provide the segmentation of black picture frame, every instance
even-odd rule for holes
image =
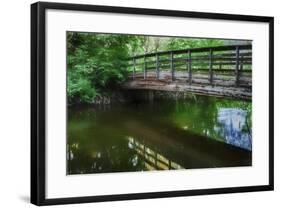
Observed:
[[[187,196],[211,194],[232,193],[241,192],[266,191],[274,189],[274,144],[273,139],[274,133],[274,74],[273,70],[274,62],[274,18],[265,16],[254,16],[230,14],[205,13],[199,12],[178,11],[140,8],[101,6],[78,4],[52,3],[46,2],[39,2],[31,5],[31,203],[38,205],[69,204],[74,203],[97,202],[105,201],[126,200],[152,198]],[[224,20],[230,20],[254,22],[261,22],[269,24],[269,107],[269,170],[269,184],[260,186],[250,186],[230,188],[217,188],[194,190],[170,191],[147,193],[135,193],[115,195],[92,196],[65,198],[46,199],[45,190],[46,186],[45,165],[46,167],[45,156],[46,151],[45,142],[46,128],[45,130],[46,106],[45,65],[45,41],[46,37],[45,25],[46,27],[45,17],[47,9],[53,9],[79,11],[115,13],[136,15],[149,15],[194,18]]]

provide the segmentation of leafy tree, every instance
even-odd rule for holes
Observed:
[[[223,40],[215,39],[208,39],[190,38],[172,38],[168,44],[167,45],[167,50],[176,50],[192,48],[211,47],[224,45],[224,41]]]
[[[68,75],[68,82],[67,86],[68,102],[70,103],[91,103],[96,97],[106,93],[107,89],[114,88],[119,84],[126,79],[127,73],[127,64],[125,60],[129,55],[130,51],[133,51],[138,45],[138,41],[135,36],[123,35],[103,34],[77,33],[69,32],[67,35],[68,45],[67,43],[68,51],[67,59]]]

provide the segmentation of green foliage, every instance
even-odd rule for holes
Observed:
[[[91,103],[93,98],[100,94],[98,94],[95,89],[91,84],[89,80],[81,77],[76,77],[78,78],[72,77],[76,75],[70,75],[68,78],[68,88],[67,86],[68,101],[70,104],[73,103],[80,103],[82,102]]]
[[[170,50],[176,50],[192,48],[211,47],[224,45],[224,41],[223,40],[215,39],[206,39],[182,38],[173,38],[167,45],[167,49]]]
[[[92,103],[96,96],[99,96],[105,93],[107,89],[114,88],[119,84],[126,79],[127,73],[127,64],[125,60],[129,55],[130,50],[135,50],[137,43],[135,36],[102,34],[78,33],[69,32],[67,35],[68,45],[67,43],[68,51],[67,59],[68,73],[68,82],[67,86],[68,102],[69,104],[76,103]]]

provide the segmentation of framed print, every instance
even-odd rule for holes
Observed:
[[[31,5],[31,203],[38,205],[43,205],[121,200],[213,194],[273,190],[273,17],[163,10],[137,8],[39,2]]]

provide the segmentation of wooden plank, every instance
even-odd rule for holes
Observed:
[[[213,56],[213,61],[224,61],[231,62],[231,61],[235,62],[236,60],[236,55],[235,55],[232,57],[216,57],[214,54]],[[209,55],[205,55],[207,56],[194,56],[192,59],[192,61],[206,61],[206,63],[209,59]],[[181,62],[185,63],[187,60],[187,58],[173,58],[174,62]],[[240,60],[251,62],[252,58],[250,57],[242,57],[244,58],[240,57]],[[166,63],[169,64],[170,62],[170,58],[168,59],[159,59],[162,63]],[[151,61],[146,61],[147,64],[151,64],[154,65],[155,63],[155,61],[153,60]],[[144,63],[141,62],[137,63],[139,64],[139,65]],[[154,55],[157,56],[159,56],[159,54]]]
[[[251,88],[237,87],[214,86],[197,84],[190,85],[186,85],[186,83],[180,83],[170,82],[172,83],[167,82],[166,84],[162,82],[158,81],[134,80],[136,81],[131,81],[124,84],[123,87],[125,89],[138,89],[155,90],[166,91],[185,92],[189,92],[197,94],[213,96],[222,97],[231,97],[243,99],[247,100],[251,100],[252,98],[252,93]]]
[[[163,55],[167,54],[167,55],[173,52],[173,54],[184,54],[188,52],[189,50],[192,52],[198,52],[196,53],[203,52],[207,52],[211,49],[213,49],[213,51],[229,51],[234,50],[236,49],[236,45],[233,45],[229,46],[224,46],[210,47],[196,48],[190,49],[176,50],[164,51],[153,53],[148,53],[144,55],[138,55],[133,57],[136,58],[143,58],[144,56],[149,57],[155,56],[156,54]],[[252,49],[252,45],[239,45],[239,48],[245,50],[250,50]],[[133,58],[132,56],[131,58]]]
[[[213,60],[216,61],[235,61],[236,59],[236,55],[232,57],[217,57],[213,55]],[[206,63],[209,59],[209,55],[204,55],[206,56],[194,56],[192,59],[192,61],[206,61]],[[174,62],[185,62],[186,60],[186,58],[174,58]],[[240,56],[240,60],[247,61],[251,61],[252,58],[250,57],[245,57],[241,58]],[[211,48],[210,50],[212,50]],[[164,59],[163,61],[165,61]]]
[[[229,73],[227,74],[220,74],[214,73],[213,76],[213,84],[215,85],[224,86],[226,87],[231,86],[235,87],[235,77],[234,75]],[[209,75],[208,71],[204,73],[194,73],[194,71],[193,70],[192,79],[192,84],[200,84],[206,86],[210,85],[209,76]],[[240,73],[239,82],[239,86],[250,87],[251,87],[252,79],[251,75],[243,73]],[[183,71],[179,72],[175,72],[175,78],[174,82],[178,82],[179,81],[186,84],[186,82],[189,78],[187,73]],[[171,82],[171,75],[170,71],[166,71],[166,72],[162,71],[158,81],[161,82]],[[147,72],[147,75],[146,80],[151,81],[156,81],[156,77],[155,72]],[[136,79],[134,80],[142,80],[143,76],[142,73],[136,73]]]
[[[223,61],[218,62],[213,59],[213,65],[236,65],[236,59],[233,61],[221,62]],[[189,60],[187,59],[185,59],[185,62],[175,62],[174,60],[174,66],[183,66],[187,64],[185,63]],[[170,63],[168,62],[166,63],[159,63],[159,67],[170,67]],[[240,59],[240,61],[243,61],[243,65],[250,65],[253,63],[250,61],[244,61]],[[152,66],[146,68],[149,69],[147,68],[155,69],[155,61],[154,61]],[[140,66],[144,64],[145,63],[136,63],[136,66]],[[201,65],[199,64],[193,63],[196,65]],[[132,64],[128,66],[133,66],[133,64]],[[147,65],[149,64],[146,61]],[[209,59],[205,60],[208,61],[208,60]]]

